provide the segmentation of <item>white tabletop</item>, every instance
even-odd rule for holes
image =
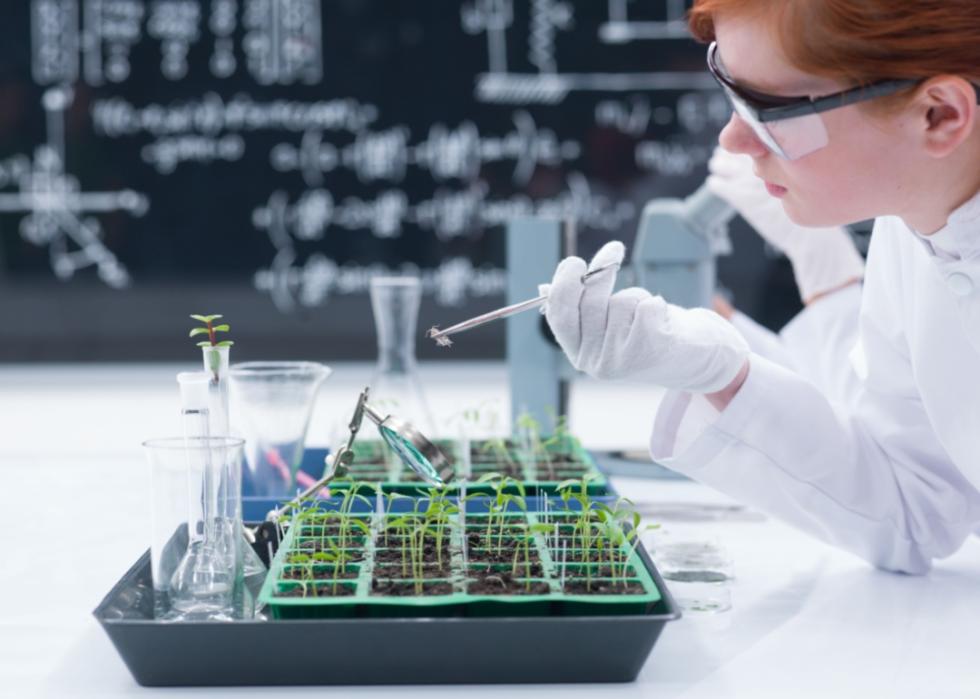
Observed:
[[[148,476],[138,444],[145,438],[178,433],[174,372],[191,367],[163,366],[95,367],[0,367],[0,505],[7,516],[0,538],[0,697],[122,697],[175,691],[183,696],[234,697],[338,694],[368,697],[391,696],[392,687],[199,689],[151,690],[137,686],[90,612],[148,544],[147,502]],[[877,572],[848,554],[832,549],[768,518],[739,518],[717,522],[686,524],[664,521],[665,536],[693,536],[720,541],[734,560],[733,607],[728,613],[688,617],[668,625],[636,683],[621,685],[471,686],[464,690],[471,696],[502,696],[515,691],[538,696],[709,697],[980,697],[980,542],[972,538],[962,550],[921,578]],[[570,412],[573,430],[593,448],[638,447],[645,442],[658,395],[644,388],[583,382],[576,384]],[[499,364],[469,364],[424,368],[435,412],[448,416],[476,396],[498,400],[502,416],[506,413],[506,374]],[[368,365],[339,365],[319,396],[310,442],[325,442],[333,422],[346,419],[358,387],[370,376]],[[614,486],[640,503],[725,503],[725,497],[692,482],[615,479]],[[401,696],[458,696],[460,687],[398,687]]]

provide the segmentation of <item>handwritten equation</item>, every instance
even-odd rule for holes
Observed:
[[[208,70],[215,79],[228,79],[240,70],[239,54],[244,56],[245,69],[259,85],[304,83],[313,85],[322,79],[321,10],[320,0],[151,0],[31,0],[32,71],[34,79],[39,85],[68,84],[81,80],[92,86],[124,82],[132,77],[132,54],[137,46],[150,42],[159,46],[159,74],[172,82],[188,76],[190,51],[203,42],[208,42]]]
[[[356,69],[357,56],[329,57],[333,46],[323,40],[345,13],[321,0],[29,0],[31,82],[44,89],[45,142],[0,161],[0,213],[20,215],[20,236],[33,245],[48,247],[55,276],[66,280],[85,267],[94,267],[103,283],[119,289],[137,281],[104,241],[99,216],[115,211],[136,221],[154,216],[154,189],[89,190],[70,169],[64,114],[84,87],[87,123],[98,144],[123,151],[161,186],[179,186],[183,173],[208,168],[261,183],[250,199],[239,201],[254,235],[265,237],[274,258],[251,275],[251,284],[284,311],[327,302],[331,295],[363,292],[381,265],[338,265],[327,252],[337,236],[353,234],[383,243],[420,230],[439,249],[453,249],[436,268],[417,271],[438,303],[456,305],[470,297],[503,293],[506,272],[458,254],[461,246],[518,216],[574,218],[582,229],[618,235],[638,217],[638,204],[599,181],[591,170],[589,133],[612,131],[629,144],[629,168],[651,181],[697,175],[711,156],[710,137],[730,117],[729,105],[702,69],[582,70],[584,60],[643,41],[652,50],[687,40],[685,0],[458,0],[439,29],[473,50],[459,98],[474,104],[449,116],[436,107],[422,119],[404,116],[371,85],[331,90],[333,68]],[[588,117],[569,128],[565,111],[572,101]],[[404,38],[433,29],[400,27],[390,35]],[[370,18],[391,18],[387,5]],[[159,91],[132,90],[141,85],[162,85]],[[429,72],[423,79],[439,82],[447,77]],[[575,32],[574,52],[566,39]]]

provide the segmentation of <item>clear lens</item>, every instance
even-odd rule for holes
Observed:
[[[779,144],[785,158],[793,160],[803,157],[826,146],[829,141],[827,132],[823,121],[819,114],[814,113],[791,118],[774,121],[763,124],[774,141]]]
[[[738,95],[727,89],[726,91],[737,115],[750,126],[757,137],[774,153],[785,159],[794,160],[805,156],[827,145],[829,141],[825,126],[819,114],[813,113],[790,118],[767,122],[761,122],[754,113],[742,100]]]

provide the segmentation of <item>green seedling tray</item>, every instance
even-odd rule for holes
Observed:
[[[561,564],[552,552],[550,535],[534,531],[530,544],[531,558],[541,566],[541,572],[530,582],[548,584],[548,592],[539,594],[485,594],[468,592],[468,567],[476,563],[469,552],[464,552],[462,523],[459,517],[453,516],[447,531],[449,576],[441,578],[422,578],[423,586],[441,584],[449,587],[449,594],[408,596],[375,594],[372,585],[378,554],[386,548],[397,548],[389,535],[389,546],[385,547],[382,531],[383,517],[396,518],[400,516],[375,514],[371,518],[371,535],[362,548],[348,551],[364,555],[361,560],[346,562],[346,571],[356,567],[357,578],[306,582],[307,589],[319,585],[346,589],[349,594],[338,596],[282,597],[281,592],[303,588],[303,583],[284,576],[284,570],[296,570],[296,564],[286,562],[296,553],[307,553],[302,549],[304,524],[298,525],[287,532],[279,548],[259,597],[275,619],[316,618],[454,616],[542,616],[633,615],[649,613],[662,598],[652,572],[641,554],[625,545],[619,550],[628,557],[626,565],[635,575],[626,582],[643,590],[637,594],[579,594],[566,592],[561,587]],[[510,513],[506,516],[514,523],[541,524],[552,516],[575,513]],[[466,524],[485,522],[487,516],[468,514]],[[528,578],[520,578],[525,565],[520,561],[513,577],[525,582]],[[417,578],[384,579],[412,586]],[[567,569],[583,569],[578,563],[566,560]],[[581,577],[568,575],[565,582],[581,581]],[[516,549],[505,548],[509,556]]]
[[[553,479],[539,479],[536,464],[539,460],[531,451],[519,447],[507,450],[517,471],[511,476],[521,482],[528,496],[556,494],[558,484],[570,478],[578,479],[586,475],[590,478],[588,493],[594,496],[603,496],[612,493],[608,481],[588,451],[581,447],[575,439],[560,448],[545,448],[548,454],[572,457],[576,471],[572,473],[568,462],[562,462],[555,470],[567,472]],[[385,461],[385,445],[379,440],[361,440],[354,443],[355,458],[348,477],[355,481],[363,480],[359,474],[370,473],[372,479],[365,481],[372,485],[380,486],[383,492],[394,492],[409,495],[417,495],[419,490],[429,487],[392,455]],[[492,450],[483,454],[479,449],[471,458],[471,467],[467,487],[467,493],[490,493],[493,489],[491,485],[474,483],[484,473],[501,471],[506,465],[495,460]],[[461,464],[457,442],[437,439],[436,444],[454,465],[457,480],[449,486],[450,490],[458,490],[462,479]],[[517,490],[511,486],[504,492],[513,493]],[[346,485],[339,481],[334,488],[342,488]]]

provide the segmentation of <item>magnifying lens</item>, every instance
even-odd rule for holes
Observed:
[[[292,500],[267,515],[267,520],[275,521],[289,510],[316,493],[332,480],[345,475],[354,458],[353,444],[365,416],[376,425],[382,438],[406,466],[410,468],[428,484],[438,487],[443,487],[454,478],[454,469],[446,456],[427,438],[409,423],[390,415],[384,415],[367,403],[370,388],[365,388],[361,393],[349,425],[350,434],[345,443],[335,454],[328,455],[325,460],[326,471],[323,477]]]

